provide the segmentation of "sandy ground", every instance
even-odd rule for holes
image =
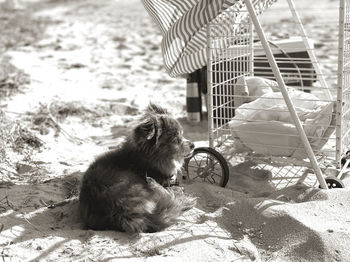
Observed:
[[[3,261],[239,261],[349,261],[350,253],[350,190],[346,189],[321,190],[300,185],[277,189],[271,187],[267,177],[260,175],[247,165],[232,172],[227,189],[204,183],[187,181],[182,183],[186,191],[198,197],[198,205],[183,215],[177,224],[161,232],[134,236],[119,232],[83,230],[77,215],[77,203],[73,201],[65,205],[49,208],[45,205],[59,202],[78,194],[78,185],[84,171],[95,156],[117,145],[128,132],[134,119],[150,101],[162,104],[171,110],[184,126],[185,135],[199,146],[207,144],[207,121],[196,125],[187,124],[185,117],[185,80],[170,78],[163,69],[160,48],[161,36],[139,1],[133,0],[71,1],[58,0],[54,1],[22,1],[23,8],[32,8],[34,18],[48,21],[39,40],[32,44],[6,50],[13,64],[30,76],[31,81],[17,94],[0,99],[0,106],[6,116],[31,130],[43,144],[39,150],[30,151],[31,165],[16,156],[9,157],[14,164],[0,167],[0,256]],[[327,47],[323,43],[334,39],[334,28],[318,24],[319,18],[325,18],[317,14],[311,14],[308,26],[318,36],[317,51],[327,62],[324,68],[332,76],[336,75],[335,62],[336,49]],[[57,115],[65,115],[59,110],[68,105],[82,106],[83,111],[57,119]],[[331,1],[322,0],[318,6],[329,13],[327,18],[338,14]],[[277,36],[289,36],[294,30],[281,24],[282,30],[276,28],[274,21],[270,29]],[[350,188],[350,179],[346,177],[343,182]],[[50,124],[41,117],[49,115]],[[283,15],[275,20],[284,20]]]

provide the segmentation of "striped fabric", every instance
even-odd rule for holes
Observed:
[[[161,48],[165,67],[170,76],[175,77],[185,75],[194,71],[206,65],[207,29],[207,25],[215,19],[223,23],[237,23],[237,19],[244,19],[243,16],[247,17],[247,13],[238,13],[244,7],[243,0],[142,0],[147,11],[159,27],[162,33],[163,37]],[[252,0],[258,14],[262,12],[277,0]],[[227,26],[230,35],[237,33],[235,27]]]

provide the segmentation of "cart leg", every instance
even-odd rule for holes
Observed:
[[[251,0],[245,0],[246,5],[249,13],[264,49],[270,65],[272,69],[282,94],[295,125],[297,129],[299,135],[304,146],[310,161],[314,170],[320,185],[324,189],[328,189],[326,182],[324,178],[321,170],[318,164],[314,153],[309,142],[295,109],[293,103],[290,98],[285,84],[272,52],[265,35],[259,20],[258,19],[253,6]]]
[[[343,175],[347,170],[348,172],[348,168],[350,163],[350,159],[347,159],[345,163],[342,167],[340,172],[337,176],[337,178],[341,179]]]
[[[332,96],[327,83],[325,79],[324,75],[321,70],[314,51],[311,47],[310,43],[305,30],[298,13],[296,9],[295,4],[293,0],[287,0],[289,7],[296,24],[299,29],[301,33],[304,44],[307,50],[309,56],[313,65],[322,87],[328,100],[332,100]]]

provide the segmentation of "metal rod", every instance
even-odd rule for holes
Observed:
[[[338,66],[337,73],[338,71],[337,86],[337,101],[336,108],[337,106],[336,113],[337,113],[336,118],[336,161],[339,168],[341,158],[342,153],[343,155],[342,140],[342,113],[342,109],[343,95],[342,91],[343,87],[343,81],[344,59],[344,33],[345,11],[345,0],[341,0],[339,8],[339,25],[338,48]]]
[[[254,76],[254,37],[253,30],[254,30],[252,21],[250,17],[249,18],[249,32],[250,38],[249,36],[250,41],[249,44],[250,56],[249,73],[250,76]]]
[[[338,173],[337,178],[342,179],[343,174],[347,171],[349,171],[348,168],[350,163],[350,159],[347,159],[339,174]]]
[[[207,109],[208,117],[208,125],[209,143],[209,147],[213,148],[214,146],[213,121],[213,100],[212,79],[212,60],[211,43],[211,39],[210,35],[211,33],[210,31],[211,29],[209,24],[207,27],[207,91],[208,105]]]
[[[282,94],[296,127],[306,151],[315,173],[321,187],[321,188],[328,189],[327,185],[310,144],[294,107],[293,103],[290,98],[285,84],[278,67],[273,55],[272,51],[269,45],[264,32],[255,12],[254,8],[250,0],[245,0],[246,5],[251,18],[252,18],[254,25],[267,56],[270,65],[273,71]]]
[[[306,31],[303,25],[299,15],[296,9],[296,8],[295,4],[293,0],[287,0],[290,10],[295,21],[301,33],[302,39],[307,49],[307,52],[315,69],[316,73],[319,78],[322,87],[324,88],[325,94],[327,97],[327,99],[332,100],[332,95],[330,91],[327,83],[325,79],[324,75],[321,70],[315,54],[313,49],[310,44],[309,39],[307,36]]]

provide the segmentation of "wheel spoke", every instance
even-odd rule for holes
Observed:
[[[209,159],[210,159],[208,155],[207,154],[206,161],[206,166],[209,166]]]
[[[222,174],[218,174],[212,171],[211,174],[214,175],[219,176],[217,177],[222,177]]]
[[[215,180],[214,179],[214,183],[211,181],[210,182],[210,178],[209,180],[207,176],[205,180],[209,182],[210,184],[214,184],[215,184]]]
[[[201,167],[202,165],[203,160],[205,157],[200,155],[196,155],[193,157],[198,166]]]
[[[196,176],[191,179],[195,179],[200,176],[198,175]]]
[[[198,167],[202,167],[203,160],[207,157],[201,156],[196,155],[196,156],[193,157],[194,161],[194,163],[195,161]]]
[[[189,168],[198,168],[198,166],[188,165]]]
[[[196,162],[198,167],[200,167],[199,163],[197,161],[196,156],[193,156],[194,161]]]
[[[203,160],[205,157],[202,157],[200,161],[200,167]]]
[[[216,181],[211,175],[210,177],[215,185]],[[210,181],[209,178],[208,181]]]
[[[214,161],[216,160],[211,159],[212,164],[211,162],[209,167],[209,164],[208,167],[210,168],[214,168],[215,165],[219,163],[219,161]]]

